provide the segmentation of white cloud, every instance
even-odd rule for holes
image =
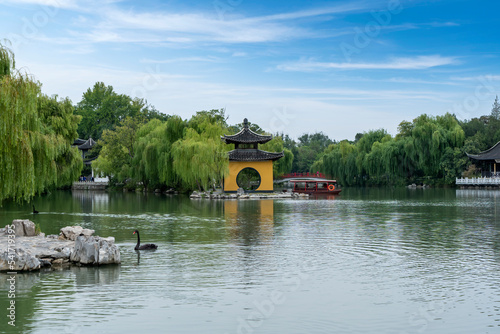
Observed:
[[[334,14],[369,10],[380,6],[381,2],[374,3],[357,2],[322,8],[295,11],[255,17],[239,17],[233,16],[222,19],[216,15],[216,11],[204,13],[180,13],[125,10],[118,6],[99,6],[91,5],[86,8],[82,5],[79,9],[83,12],[91,13],[99,17],[100,22],[94,25],[90,31],[82,32],[79,37],[88,41],[97,43],[106,42],[152,42],[191,43],[201,41],[233,43],[255,43],[287,40],[301,38],[317,37],[326,32],[315,32],[313,29],[301,26],[297,19],[321,17]],[[77,0],[23,0],[29,2],[72,1],[76,6]],[[347,32],[336,33],[329,30],[328,36],[342,34]]]
[[[75,0],[9,0],[5,1],[0,1],[4,3],[26,4],[44,6],[49,6],[59,8],[67,8],[76,7],[77,1]]]
[[[439,55],[433,55],[429,56],[405,57],[395,58],[389,61],[377,63],[373,62],[357,63],[345,62],[341,63],[329,62],[305,61],[301,61],[293,63],[278,65],[277,69],[284,71],[293,71],[308,72],[313,71],[334,69],[345,70],[411,70],[426,69],[439,66],[454,65],[458,63],[456,57],[443,57]]]

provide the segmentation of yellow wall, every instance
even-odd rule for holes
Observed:
[[[229,161],[229,175],[225,178],[224,185],[224,191],[237,191],[238,187],[236,180],[238,173],[245,168],[249,167],[254,169],[260,174],[261,180],[260,186],[254,191],[273,191],[273,163],[270,159],[269,161],[254,161],[250,162],[242,161]]]

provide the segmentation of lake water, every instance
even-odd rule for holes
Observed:
[[[9,304],[7,275],[0,273],[0,333],[129,333],[135,332],[182,333],[438,333],[500,333],[500,191],[440,189],[415,190],[345,189],[339,197],[317,199],[221,201],[191,200],[184,196],[147,195],[131,193],[56,192],[33,200],[39,215],[31,215],[31,205],[4,203],[0,211],[0,225],[4,226],[16,218],[28,218],[39,224],[45,234],[57,234],[62,226],[76,225],[94,229],[99,236],[114,236],[121,252],[122,265],[78,268],[16,275],[16,328],[9,327],[6,315]],[[136,237],[131,233],[137,228],[141,233],[141,242],[158,244],[158,251],[134,252]]]

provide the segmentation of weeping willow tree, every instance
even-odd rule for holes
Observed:
[[[173,167],[180,180],[189,188],[208,189],[217,185],[222,186],[222,182],[228,171],[229,162],[227,154],[229,147],[222,142],[220,138],[223,134],[225,129],[220,122],[211,122],[207,120],[197,125],[199,130],[192,128],[187,128],[186,133],[183,139],[176,142],[172,145],[173,163]]]
[[[16,200],[27,200],[51,187],[63,186],[76,179],[83,164],[76,150],[71,148],[71,144],[76,135],[76,127],[80,118],[73,116],[73,109],[69,100],[57,101],[57,97],[49,98],[41,94],[41,84],[27,75],[16,70],[13,52],[0,44],[0,197],[0,201],[9,198]]]
[[[81,155],[77,148],[72,146],[73,141],[77,136],[77,128],[81,117],[73,114],[74,107],[69,99],[58,100],[57,96],[49,97],[45,95],[40,95],[38,99],[38,114],[41,124],[41,129],[36,135],[37,138],[32,147],[33,154],[35,158],[35,164],[34,168],[37,187],[36,192],[42,192],[45,188],[69,186],[79,177],[83,164]]]
[[[455,117],[450,114],[434,117],[423,114],[410,122],[404,121],[400,124],[398,134],[393,138],[384,130],[376,130],[365,133],[357,143],[350,143],[346,141],[331,145],[325,152],[320,161],[316,162],[313,166],[330,175],[337,178],[346,185],[362,185],[366,184],[379,185],[400,185],[417,180],[434,183],[452,183],[466,163],[462,149],[465,137],[464,132]]]
[[[138,130],[135,146],[135,156],[133,162],[133,178],[147,187],[151,186],[158,187],[172,187],[177,185],[179,179],[173,168],[173,162],[172,145],[178,140],[183,138],[184,130],[187,124],[178,116],[173,116],[164,122],[154,119],[143,126]]]
[[[290,149],[284,148],[283,138],[280,135],[274,136],[272,140],[264,144],[260,145],[260,149],[265,151],[272,152],[279,152],[283,151],[284,155],[281,159],[273,162],[273,170],[274,178],[277,178],[287,173],[291,172],[294,158],[294,155]]]

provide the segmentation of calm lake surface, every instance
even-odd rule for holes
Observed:
[[[191,200],[185,196],[147,195],[131,193],[56,192],[33,200],[39,215],[31,215],[31,205],[4,204],[0,211],[0,223],[2,227],[17,218],[34,220],[46,234],[57,234],[62,226],[77,225],[96,230],[97,236],[114,236],[121,252],[122,265],[98,267],[76,267],[59,271],[18,274],[16,278],[16,328],[7,325],[8,290],[7,275],[0,273],[0,332],[19,333],[222,333],[500,333],[500,191],[487,191],[444,189],[411,190],[363,189],[345,189],[340,196],[305,200],[257,200],[227,201]],[[157,243],[159,250],[134,252],[136,237],[132,233],[135,228],[140,230],[142,243]]]

